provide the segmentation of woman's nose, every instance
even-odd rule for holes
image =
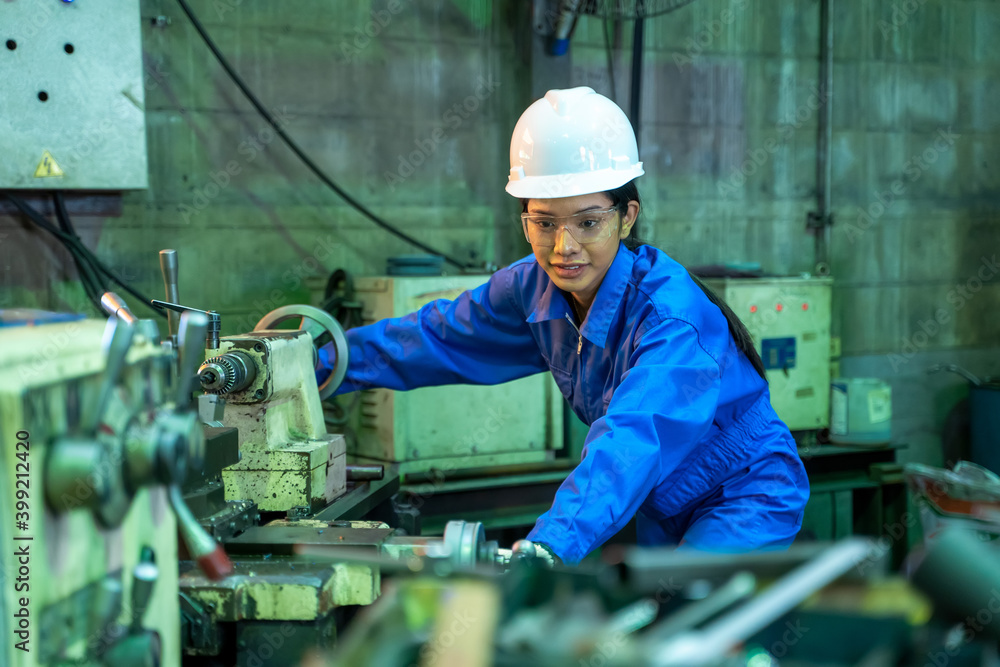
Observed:
[[[565,225],[559,228],[556,233],[556,244],[554,249],[557,254],[564,255],[568,255],[572,254],[578,250],[579,246],[573,237],[569,232]]]

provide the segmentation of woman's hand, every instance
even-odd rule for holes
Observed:
[[[540,542],[535,542],[528,540],[520,540],[515,542],[512,548],[512,555],[511,560],[537,560],[543,562],[549,567],[562,564],[562,561],[548,545]]]

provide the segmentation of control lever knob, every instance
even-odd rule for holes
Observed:
[[[178,262],[177,251],[172,249],[159,250],[159,260],[165,287],[165,298],[167,302],[178,303],[179,299],[178,288]],[[178,313],[168,308],[167,312],[169,336],[176,342],[176,335],[178,331]]]
[[[179,487],[175,485],[169,488],[169,499],[178,521],[178,526],[189,553],[209,579],[216,581],[223,579],[233,571],[233,566],[221,545],[204,530],[194,517],[184,500]]]
[[[114,316],[121,320],[126,321],[129,325],[135,327],[138,323],[138,319],[130,310],[122,298],[113,292],[105,292],[101,298],[101,302],[104,309],[110,316]]]
[[[82,427],[83,433],[87,435],[95,434],[115,387],[118,383],[125,365],[127,353],[131,346],[135,330],[134,322],[124,317],[113,317],[109,317],[104,334],[104,347],[107,361],[104,372],[101,378],[97,401],[92,410],[84,415]]]

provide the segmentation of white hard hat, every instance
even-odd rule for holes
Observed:
[[[510,150],[510,171],[506,191],[517,198],[557,198],[608,191],[621,186],[644,173],[638,154],[636,138],[628,118],[614,102],[587,86],[569,89],[548,91],[543,99],[537,100],[522,114],[514,129]]]

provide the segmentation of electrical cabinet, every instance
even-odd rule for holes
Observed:
[[[139,2],[135,0],[66,1],[54,0],[0,2],[0,188],[118,190],[146,188],[148,184],[144,95],[146,84],[155,85],[158,77],[143,71]]]
[[[425,388],[404,392],[375,389],[360,392],[360,414],[355,442],[350,451],[354,458],[399,462],[401,473],[434,470],[444,471],[547,460],[563,443],[563,398],[550,374],[546,372],[495,386],[457,385]],[[386,277],[358,278],[355,283],[355,296],[363,305],[363,319],[366,324],[388,317],[405,315],[436,299],[451,299],[486,282],[489,276],[459,276],[455,277]]]
[[[778,414],[791,430],[820,429],[829,425],[832,278],[765,278],[760,279],[718,279],[705,281],[732,309],[747,327],[753,338],[766,368],[772,404]]]

